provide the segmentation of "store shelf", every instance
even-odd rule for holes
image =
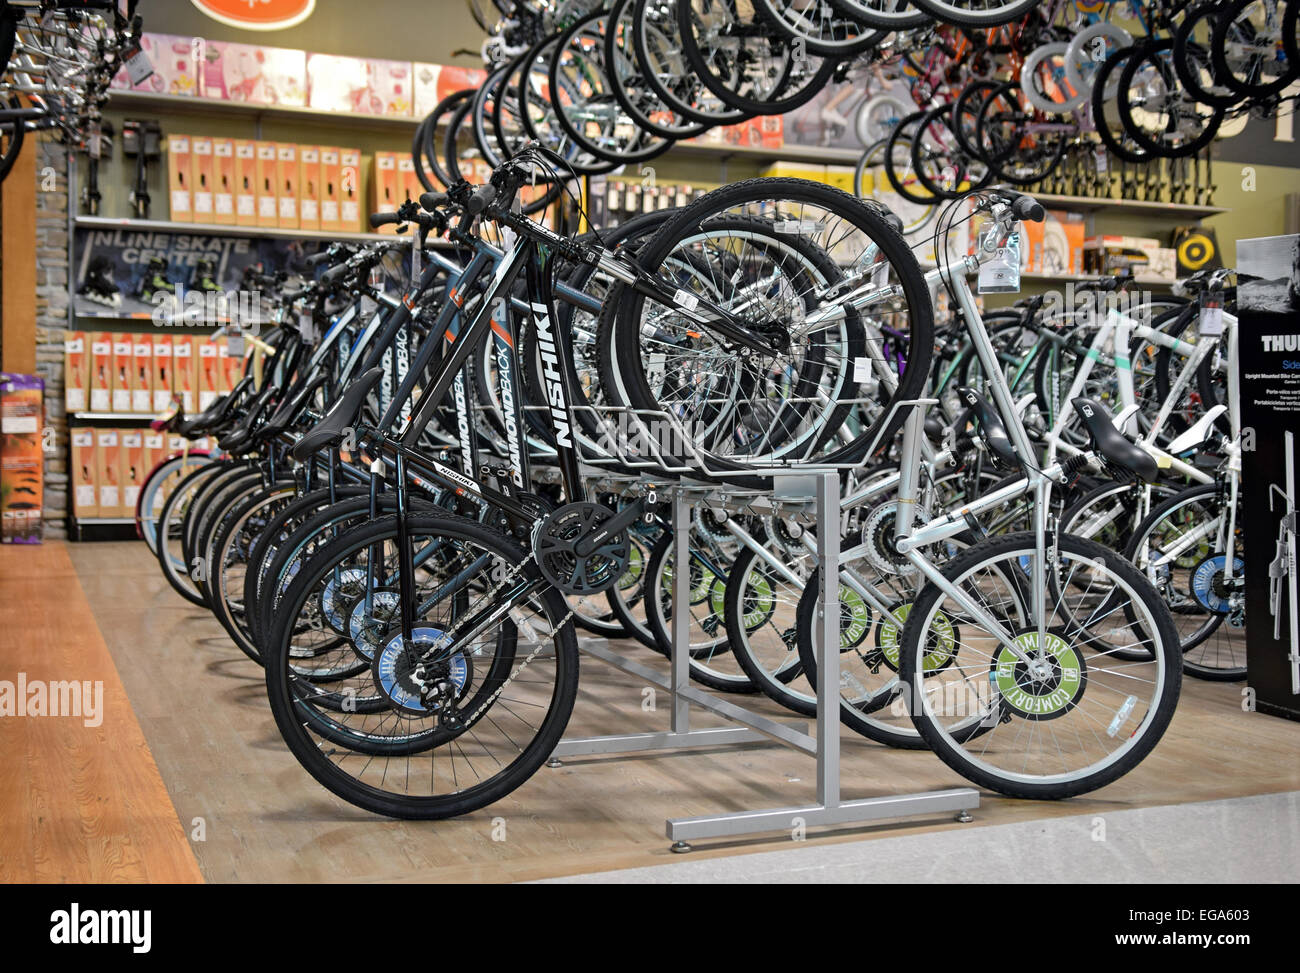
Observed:
[[[119,230],[164,233],[259,238],[273,238],[357,242],[376,242],[391,241],[400,243],[412,239],[412,234],[345,232],[252,227],[233,225],[180,222],[148,219],[99,217],[79,215],[74,220],[75,228],[93,230]],[[434,239],[427,242],[430,247],[450,246],[444,240]]]
[[[80,421],[146,421],[151,422],[161,417],[155,413],[138,413],[94,412],[84,411],[67,413],[68,418]]]
[[[82,525],[135,525],[135,519],[133,518],[76,518],[78,523]]]
[[[1079,283],[1096,281],[1100,275],[1096,274],[1053,274],[1026,272],[1022,272],[1020,280],[1047,283]],[[1163,278],[1137,276],[1133,281],[1136,285],[1150,287],[1173,287],[1176,282]]]
[[[675,144],[664,157],[689,156],[713,158],[723,161],[731,158],[823,164],[855,165],[862,154],[861,150],[852,149],[822,148],[799,145],[786,145],[779,148],[685,141]]]
[[[1117,210],[1137,215],[1157,215],[1171,217],[1201,218],[1227,212],[1227,208],[1221,207],[1139,200],[1081,197],[1050,194],[1033,193],[1034,198],[1048,207],[1083,212],[1093,212],[1101,210]]]
[[[350,129],[365,128],[411,134],[422,119],[349,112],[334,112],[311,108],[255,104],[206,98],[144,93],[132,91],[112,91],[108,107],[133,112],[162,112],[176,114],[195,114],[247,118],[257,122],[268,120]]]

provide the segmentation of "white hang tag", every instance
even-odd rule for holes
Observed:
[[[140,84],[150,77],[155,72],[148,56],[139,45],[135,45],[132,49],[125,54],[125,64],[130,82],[133,87]]]

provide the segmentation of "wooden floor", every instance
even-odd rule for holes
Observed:
[[[69,548],[84,589],[186,832],[201,818],[206,838],[191,845],[208,881],[512,881],[674,861],[663,833],[665,818],[810,803],[814,795],[812,759],[779,746],[568,760],[561,769],[544,769],[506,800],[462,819],[435,823],[392,822],[358,811],[315,785],[282,745],[265,702],[260,670],[234,649],[215,620],[171,593],[141,544],[83,544]],[[1054,803],[1014,801],[987,794],[972,826],[943,820],[901,820],[870,828],[809,834],[810,842],[822,843],[1300,789],[1300,724],[1242,711],[1240,686],[1188,681],[1171,729],[1153,755],[1123,780],[1084,798]],[[843,731],[844,797],[851,798],[965,785],[931,754],[889,750]],[[620,733],[664,728],[668,712],[642,713],[640,683],[587,658],[570,734]],[[694,857],[788,847],[788,838],[779,835],[698,845]],[[67,581],[41,578],[24,598],[62,607]],[[128,846],[138,843],[135,824],[117,837]],[[780,716],[779,707],[747,699],[756,709]],[[657,657],[634,649],[646,663]],[[80,645],[98,640],[82,632]]]
[[[64,544],[52,543],[39,546],[0,545],[0,677],[16,690],[21,672],[28,686],[73,681],[103,684],[102,704],[97,707],[76,699],[76,715],[7,715],[0,718],[0,882],[200,882],[201,872],[82,590]],[[37,696],[24,694],[35,709]]]

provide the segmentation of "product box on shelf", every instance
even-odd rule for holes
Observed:
[[[342,148],[340,152],[340,214],[341,230],[347,232],[358,232],[362,230],[361,195],[361,154],[359,149]]]
[[[320,201],[320,181],[321,173],[320,150],[319,146],[303,145],[298,147],[299,167],[298,187],[299,205],[299,227],[304,230],[321,230]]]
[[[90,412],[109,412],[112,408],[111,392],[112,382],[113,335],[107,332],[96,332],[91,336]]]
[[[173,400],[172,378],[173,360],[173,351],[172,336],[167,334],[153,335],[152,342],[153,360],[151,376],[151,386],[153,390],[153,411],[162,412],[169,408]]]
[[[193,222],[192,179],[191,141],[188,135],[168,135],[167,140],[167,160],[170,220],[178,222]]]
[[[96,453],[95,430],[91,428],[75,428],[70,431],[72,455],[72,468],[69,472],[69,478],[72,485],[73,512],[79,518],[93,518],[99,516],[99,505],[97,487],[97,472],[98,463]]]
[[[224,341],[219,341],[219,358],[222,372],[221,381],[221,391],[224,393],[232,391],[242,378],[244,359],[242,355],[231,354],[228,343]]]
[[[1082,253],[1086,230],[1083,215],[1076,213],[1049,209],[1043,222],[1026,221],[1021,224],[1021,270],[1034,274],[1061,276],[1081,274],[1083,262]]]
[[[229,138],[213,138],[213,164],[214,174],[213,197],[213,214],[214,222],[220,225],[231,225],[236,222],[235,203],[235,175],[234,140]]]
[[[195,366],[194,343],[191,335],[175,335],[172,339],[172,351],[173,357],[172,370],[173,382],[172,386],[173,392],[179,395],[183,411],[187,414],[196,412]]]
[[[401,202],[397,195],[399,191],[398,186],[397,157],[395,152],[377,151],[374,156],[374,170],[371,182],[371,191],[370,208],[371,212],[392,212]],[[379,228],[379,232],[392,233],[396,232],[396,225],[389,224]]]
[[[378,106],[372,107],[367,63],[365,58],[313,53],[306,55],[306,70],[308,93],[308,106],[322,111],[382,114]]]
[[[135,334],[132,339],[132,366],[131,403],[130,411],[137,413],[149,413],[152,408],[152,384],[153,354],[152,343],[148,334]]]
[[[400,154],[397,160],[398,172],[398,188],[397,193],[399,201],[410,200],[418,200],[424,189],[415,172],[414,162],[410,154]]]
[[[277,219],[278,226],[283,229],[299,229],[298,202],[298,189],[299,167],[297,156],[297,145],[290,143],[276,143],[278,200]]]
[[[414,115],[419,118],[427,116],[439,102],[456,91],[481,87],[486,79],[486,72],[480,69],[415,62],[412,66],[412,80]]]
[[[258,145],[253,140],[238,139],[234,141],[234,166],[235,222],[242,226],[256,226],[258,219],[258,190],[256,153]]]
[[[209,338],[196,338],[198,375],[198,408],[201,412],[211,406],[219,394],[220,386],[220,364],[218,344]]]
[[[424,62],[414,62],[412,66],[412,92],[414,115],[419,118],[426,117],[441,100],[443,96],[439,93],[439,79],[444,67],[440,65]]]
[[[64,346],[65,356],[65,408],[67,412],[79,412],[88,410],[88,334],[80,331],[70,331],[65,334]]]
[[[278,226],[278,210],[279,202],[277,164],[277,143],[268,141],[257,141],[255,145],[255,178],[257,197],[257,218],[256,223],[257,227],[273,228]]]
[[[204,44],[204,69],[202,73],[202,94],[207,98],[255,104],[301,107],[306,104],[306,55],[305,51],[258,45],[208,40]]]
[[[111,406],[113,412],[130,412],[132,404],[132,381],[134,370],[132,335],[121,333],[113,335],[113,356]]]
[[[116,90],[133,90],[137,92],[185,97],[195,97],[200,91],[201,62],[195,59],[196,42],[202,43],[201,39],[185,36],[144,32],[140,38],[140,46],[153,68],[153,74],[132,86],[126,66],[122,67],[112,79],[110,87]]]
[[[121,493],[119,488],[120,480],[120,437],[117,429],[94,429],[96,445],[96,481],[98,488],[98,517],[113,518],[120,516]]]
[[[1161,247],[1159,241],[1151,238],[1117,235],[1097,235],[1086,239],[1083,244],[1084,268],[1087,274],[1117,274],[1123,276],[1147,276],[1154,252]]]
[[[411,117],[413,110],[412,83],[412,62],[367,58],[366,63],[368,94],[366,106],[354,110],[390,116]]]
[[[161,432],[146,428],[143,432],[143,459],[145,471],[150,471],[168,457],[165,435]],[[165,490],[154,491],[154,510],[147,512],[155,515],[160,514],[162,506],[165,501]]]
[[[42,534],[41,521],[43,498],[43,380],[33,375],[0,372],[0,508],[0,538],[6,543],[40,544]]]
[[[337,232],[343,229],[340,211],[340,151],[338,147],[322,146],[320,150],[320,164],[321,168],[319,198],[321,230],[329,232]]]
[[[191,136],[191,153],[192,167],[190,183],[192,191],[193,213],[194,221],[201,223],[212,223],[214,219],[214,204],[213,183],[214,175],[213,140],[208,136]]]
[[[142,430],[138,428],[120,429],[120,456],[121,516],[133,517],[143,482],[150,468],[146,464]]]

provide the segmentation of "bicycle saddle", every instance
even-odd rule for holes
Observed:
[[[244,450],[251,445],[253,427],[274,396],[279,393],[279,387],[268,381],[249,406],[247,413],[228,433],[219,440],[218,445],[222,450],[234,454]]]
[[[226,420],[236,403],[253,381],[250,375],[241,380],[231,392],[216,399],[207,410],[187,418],[179,413],[175,425],[175,430],[187,438],[194,438],[194,434],[201,434],[219,425]]]
[[[1008,436],[1005,425],[995,409],[987,400],[971,387],[960,387],[956,390],[961,401],[973,412],[982,437],[989,450],[997,460],[1016,469],[1022,465]]]
[[[1226,405],[1218,404],[1209,409],[1201,418],[1188,429],[1174,439],[1168,447],[1169,452],[1176,455],[1197,449],[1203,445],[1211,434],[1212,428],[1220,416],[1228,411]]]
[[[1096,401],[1081,396],[1072,400],[1072,405],[1083,421],[1095,448],[1111,464],[1129,472],[1146,482],[1153,482],[1158,478],[1159,469],[1156,459],[1143,449],[1123,436],[1115,427],[1107,410]]]
[[[255,433],[255,438],[260,442],[274,437],[287,429],[317,389],[325,384],[326,378],[323,374],[309,382],[293,396],[284,402],[272,415],[264,426]]]
[[[311,428],[292,448],[291,455],[296,462],[303,462],[319,450],[336,447],[342,442],[369,394],[382,379],[385,371],[382,367],[375,367],[364,373],[351,383],[343,392],[321,421]]]

